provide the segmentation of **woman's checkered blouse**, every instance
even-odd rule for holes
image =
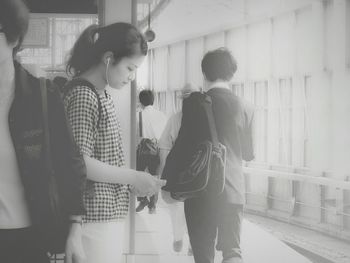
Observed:
[[[116,115],[116,111],[111,96],[106,92],[99,95],[101,106],[101,115],[99,115],[98,99],[95,93],[88,87],[82,86],[78,86],[71,89],[65,97],[64,102],[68,118],[70,122],[76,142],[80,148],[82,153],[90,157],[101,161],[110,165],[121,166],[125,164],[120,125]],[[83,218],[84,222],[103,222],[125,218],[128,212],[129,198],[128,185],[105,183],[99,183],[88,181],[84,196],[84,201],[87,213]]]

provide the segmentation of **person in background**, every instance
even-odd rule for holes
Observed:
[[[139,113],[138,117],[139,137],[141,142],[143,138],[144,139],[149,139],[153,141],[155,147],[158,147],[157,143],[161,135],[166,123],[167,119],[164,113],[154,108],[154,93],[150,90],[142,90],[139,94],[139,99],[142,109]],[[137,162],[137,170],[141,171],[148,170],[152,175],[156,175],[159,164],[159,155],[153,156],[155,155],[142,158],[138,155]],[[148,206],[150,215],[156,213],[156,205],[158,198],[158,192],[149,198],[145,196],[146,197],[138,197],[139,204],[135,211],[140,212],[145,208],[144,207]]]
[[[183,240],[184,234],[186,230],[186,223],[184,211],[184,203],[176,200],[172,199],[169,192],[161,190],[163,200],[167,203],[170,214],[170,218],[172,226],[173,234],[173,248],[175,252],[181,252],[183,245]],[[181,126],[182,112],[183,111],[179,111],[171,116],[168,121],[164,129],[159,141],[160,157],[159,174],[163,174],[162,173],[166,160],[167,156],[174,144],[178,135]],[[192,84],[188,83],[182,88],[179,98],[182,100],[190,96],[191,93],[197,91]],[[188,250],[188,255],[192,255],[192,250],[190,246]],[[163,175],[164,179],[166,178],[166,175]]]
[[[129,84],[135,77],[136,71],[143,61],[147,53],[148,47],[143,35],[132,25],[127,23],[115,23],[101,27],[93,25],[84,30],[72,49],[67,65],[67,71],[76,81],[77,85],[68,85],[69,89],[65,91],[64,103],[66,108],[68,118],[73,130],[74,137],[84,157],[87,167],[87,186],[84,193],[84,202],[87,212],[83,219],[82,234],[87,263],[101,262],[106,263],[121,263],[122,257],[124,225],[129,206],[129,188],[138,195],[147,196],[158,192],[164,181],[158,179],[145,172],[133,170],[125,167],[124,151],[122,143],[121,130],[113,100],[107,88],[121,89]]]
[[[196,263],[214,263],[216,242],[216,249],[222,252],[223,263],[242,263],[240,244],[241,221],[243,216],[244,192],[244,184],[242,166],[242,160],[251,161],[254,157],[252,134],[253,134],[253,119],[254,113],[253,109],[232,93],[230,86],[230,81],[237,69],[237,63],[229,51],[223,47],[204,54],[201,64],[204,80],[204,91],[211,99],[214,118],[219,141],[226,147],[225,187],[223,193],[217,196],[206,195],[185,200],[185,214],[189,235],[194,257]],[[181,129],[184,133],[186,144],[181,146],[184,152],[192,153],[198,144],[209,137],[209,130],[201,127],[206,127],[202,119],[196,115],[196,96],[193,92],[190,97],[183,101],[183,115]]]
[[[47,182],[50,175],[45,166],[44,147],[44,132],[42,122],[43,114],[41,106],[40,80],[28,73],[14,58],[27,31],[29,19],[29,11],[22,0],[0,0],[0,7],[0,148],[0,262],[5,263],[50,263],[48,255],[49,248],[47,244],[52,241],[47,239],[44,227],[48,221],[51,207],[49,203],[49,186]],[[86,169],[83,158],[75,144],[66,117],[59,91],[47,79],[47,93],[49,128],[52,163],[54,169],[62,207],[69,215],[71,223],[65,247],[65,262],[70,263],[82,263],[85,255],[82,246],[82,239],[81,218],[85,211],[82,198],[82,191],[86,175]]]
[[[60,76],[55,76],[57,77],[54,77],[53,82],[53,84],[54,82],[61,91],[66,83],[67,83],[68,79],[66,77]]]

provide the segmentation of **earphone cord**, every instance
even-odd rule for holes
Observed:
[[[105,76],[106,74],[106,81],[108,86],[110,86],[108,76],[108,70],[110,59],[108,59],[107,62]]]

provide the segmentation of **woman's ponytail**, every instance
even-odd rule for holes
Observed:
[[[75,43],[71,51],[70,56],[68,60],[66,70],[67,74],[72,75],[75,77],[80,75],[90,68],[98,63],[100,58],[97,53],[98,53],[95,46],[95,43],[98,37],[98,33],[99,27],[98,25],[91,25],[84,30]]]

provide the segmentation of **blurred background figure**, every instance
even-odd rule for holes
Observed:
[[[65,77],[61,76],[57,76],[55,77],[54,77],[53,81],[57,86],[60,90],[63,90],[64,85],[67,83],[68,79]]]
[[[162,196],[163,200],[167,203],[170,214],[170,218],[172,227],[173,237],[173,248],[175,252],[180,252],[183,247],[183,240],[185,232],[187,232],[186,221],[184,211],[184,203],[176,200],[172,199],[169,193],[162,190]],[[181,126],[182,112],[183,111],[179,111],[171,116],[168,121],[166,125],[159,141],[160,157],[160,163],[159,170],[161,174],[164,167],[167,156],[174,144],[178,135],[179,130]],[[180,92],[179,99],[184,99],[188,97],[192,92],[199,91],[199,89],[196,89],[191,83],[187,83]],[[192,250],[190,246],[188,249],[188,254],[192,256]],[[166,174],[162,174],[162,178],[166,178]]]
[[[150,90],[142,90],[139,94],[139,99],[141,106],[141,110],[138,115],[138,125],[139,141],[137,159],[137,170],[142,172],[146,170],[153,175],[156,175],[160,160],[159,159],[158,141],[164,129],[167,119],[165,114],[153,107],[154,101],[154,93]],[[136,209],[136,213],[142,211],[148,205],[150,215],[156,213],[156,205],[158,198],[158,192],[149,198],[147,197],[138,197],[139,204]]]

